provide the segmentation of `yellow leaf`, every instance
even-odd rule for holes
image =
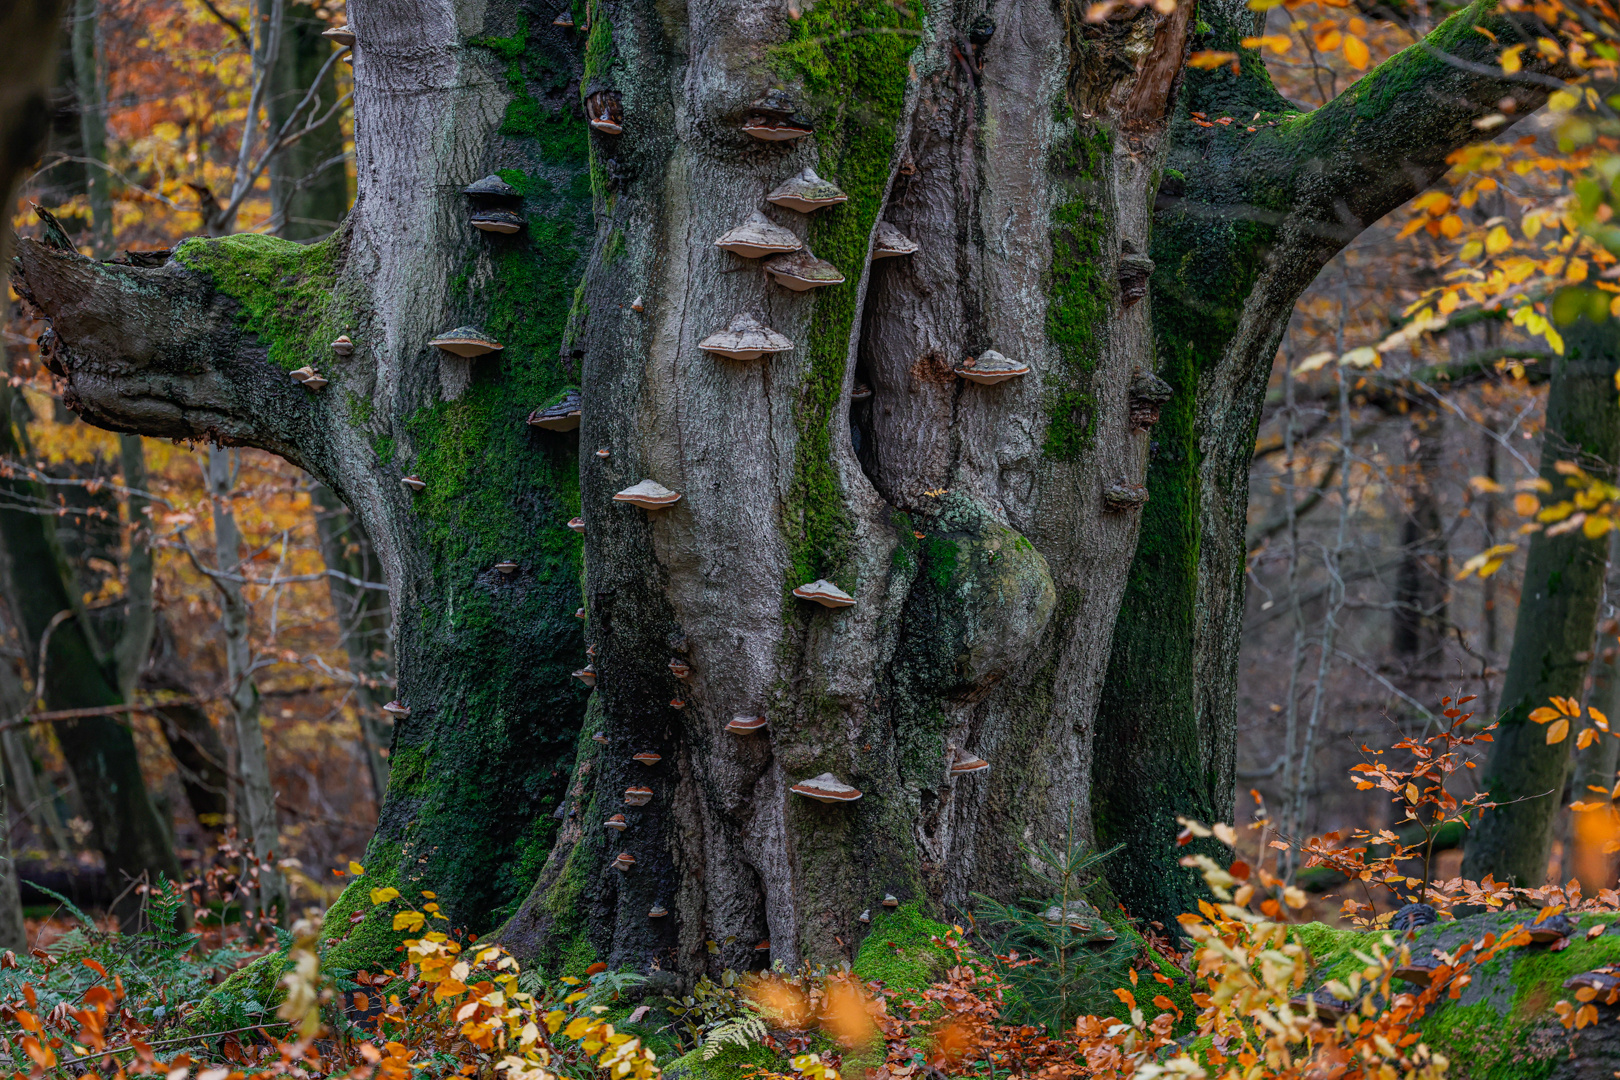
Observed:
[[[1319,23],[1313,30],[1314,42],[1318,51],[1327,52],[1338,50],[1344,38],[1338,28],[1330,24],[1324,25]]]
[[[1459,258],[1464,261],[1468,261],[1476,258],[1484,252],[1483,244],[1477,240],[1470,240],[1463,245],[1459,252]]]
[[[1544,706],[1536,709],[1530,713],[1528,718],[1533,722],[1540,724],[1548,723],[1560,717],[1561,713],[1557,710]]]
[[[379,906],[388,902],[396,898],[400,895],[397,889],[390,887],[371,889],[369,896],[373,904]]]
[[[1497,225],[1487,234],[1485,245],[1487,253],[1491,255],[1497,255],[1511,247],[1513,239],[1503,226]]]
[[[1358,71],[1365,70],[1370,60],[1370,52],[1364,41],[1359,37],[1351,35],[1345,37],[1343,45],[1343,53],[1347,62]]]
[[[1188,62],[1190,66],[1205,70],[1212,70],[1237,60],[1237,53],[1205,50],[1193,53],[1189,58]]]
[[[1534,494],[1527,492],[1521,492],[1515,495],[1513,506],[1516,513],[1526,517],[1533,515],[1540,509],[1540,501]]]
[[[1614,523],[1612,519],[1606,516],[1593,514],[1587,516],[1582,526],[1583,533],[1587,539],[1596,539],[1604,535],[1614,527]]]
[[[554,1034],[560,1029],[567,1018],[565,1013],[561,1010],[553,1010],[546,1015],[545,1019],[545,1023],[549,1031]]]
[[[348,862],[348,871],[351,876],[360,876],[364,874],[364,869],[362,865],[354,861]]]
[[[1362,369],[1381,366],[1381,358],[1376,349],[1368,345],[1349,351],[1340,356],[1339,361],[1341,365]]]
[[[1592,720],[1603,730],[1609,730],[1609,723],[1606,714],[1594,707],[1588,705],[1588,712]]]
[[[1560,718],[1547,729],[1546,744],[1551,745],[1561,742],[1567,737],[1569,729],[1569,722],[1567,718]]]
[[[563,1033],[567,1038],[578,1040],[593,1027],[594,1022],[591,1018],[583,1017],[577,1017],[568,1024]]]
[[[1462,222],[1456,214],[1448,214],[1440,220],[1440,231],[1448,239],[1455,239],[1462,232]]]
[[[1572,110],[1578,105],[1579,101],[1576,95],[1567,91],[1561,90],[1551,94],[1547,101],[1548,108],[1557,111],[1566,112]]]
[[[1292,40],[1288,35],[1282,34],[1244,38],[1241,43],[1244,48],[1266,48],[1279,55],[1286,53],[1290,49]]]
[[[403,911],[396,913],[393,922],[393,930],[398,931],[406,931],[413,932],[421,930],[425,922],[425,918],[421,913],[414,911]]]
[[[1501,67],[1505,74],[1514,74],[1521,70],[1522,64],[1520,54],[1525,45],[1513,45],[1502,51],[1500,58]]]
[[[1597,734],[1597,729],[1593,728],[1585,728],[1579,734],[1577,740],[1577,749],[1584,750],[1596,740]]]
[[[1415,804],[1419,801],[1420,793],[1414,784],[1409,783],[1405,786],[1404,793],[1406,798],[1409,803]]]

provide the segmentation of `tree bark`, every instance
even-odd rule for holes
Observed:
[[[299,139],[274,157],[268,168],[272,206],[272,222],[275,233],[287,239],[305,241],[326,236],[336,228],[349,208],[349,192],[342,131],[336,118]],[[336,68],[323,68],[334,46],[320,35],[328,26],[307,3],[288,3],[283,15],[282,36],[265,103],[271,131],[279,130],[313,87],[319,102],[302,116],[322,115],[339,96]],[[270,0],[261,0],[261,9],[268,10]]]
[[[111,254],[114,235],[110,176],[106,169],[106,82],[99,29],[100,0],[74,0],[71,45],[74,82],[79,111],[80,130],[85,167],[86,188],[91,215],[91,247],[94,258],[105,258]]]
[[[1250,51],[1241,81],[1181,70],[1187,49],[1238,40],[1252,15],[1233,0],[1215,36],[1193,35],[1190,6],[1087,23],[1084,4],[1000,3],[994,11],[914,11],[873,0],[826,0],[795,15],[756,0],[697,0],[679,14],[646,0],[594,0],[577,31],[482,0],[401,0],[354,9],[358,200],[336,237],[304,248],[254,236],[185,243],[162,269],[106,266],[25,244],[20,288],[51,320],[72,407],[103,427],[258,446],[286,456],[340,493],[374,542],[394,597],[403,719],[396,728],[389,791],[365,873],[327,922],[342,927],[379,882],[433,889],[448,916],[551,966],[590,958],[680,972],[750,965],[763,938],[773,959],[836,962],[860,936],[859,913],[890,893],[947,907],[1026,888],[1021,840],[1060,839],[1070,814],[1088,837],[1104,800],[1110,830],[1155,839],[1185,806],[1214,810],[1231,799],[1231,689],[1235,657],[1246,458],[1280,323],[1322,262],[1360,228],[1415,192],[1506,93],[1535,97],[1409,51],[1312,118],[1293,119]],[[713,241],[761,208],[840,270],[843,285],[790,292]],[[1155,840],[1115,858],[1134,912],[1167,921],[1182,909],[1155,885],[1176,851]],[[461,186],[496,169],[520,191],[525,230],[511,236],[474,232]],[[759,362],[726,361],[697,344],[750,311],[795,345]],[[809,165],[849,197],[811,216],[766,204],[764,195]],[[1277,126],[1204,134],[1176,101],[1184,77],[1200,111],[1260,101]],[[800,140],[759,142],[741,128],[773,89],[815,130]],[[500,340],[504,351],[468,361],[429,346],[436,333],[469,323]],[[956,378],[956,366],[993,348],[1031,371],[992,387]],[[578,436],[522,423],[578,383],[585,403]],[[1479,5],[1437,31],[1439,46],[1490,59]],[[1098,714],[1112,643],[1139,710]],[[825,806],[789,789],[824,772],[862,791],[859,802]],[[613,496],[646,478],[682,494],[671,508],[645,512]],[[1131,567],[1147,478],[1162,554]],[[347,960],[391,960],[397,934],[354,930]],[[852,595],[854,606],[828,611],[791,592],[821,577]],[[920,245],[911,257],[872,258],[880,219]],[[1132,601],[1123,652],[1114,621],[1130,576],[1133,597],[1163,598],[1168,621]],[[1166,153],[1187,177],[1171,209],[1153,211]],[[1159,374],[1177,390],[1150,473]],[[1127,771],[1162,767],[1170,783],[1133,793]],[[284,374],[308,363],[332,381],[313,394]],[[769,732],[739,737],[724,728],[734,716],[766,716]],[[581,105],[622,121],[622,134],[587,130]],[[951,776],[956,749],[990,761],[988,772]],[[565,679],[592,659],[594,694]],[[352,357],[325,349],[340,332],[357,342]],[[624,805],[629,785],[652,789],[644,807]]]
[[[1499,724],[1481,784],[1498,806],[1484,813],[1467,836],[1462,874],[1477,881],[1489,873],[1498,880],[1532,888],[1545,883],[1553,831],[1571,769],[1571,739],[1548,745],[1545,726],[1528,721],[1529,714],[1555,695],[1582,700],[1607,565],[1608,537],[1590,538],[1579,528],[1553,537],[1539,531],[1531,538],[1497,720]],[[1620,406],[1613,390],[1620,336],[1615,323],[1595,325],[1583,319],[1567,330],[1565,357],[1554,360],[1546,406],[1539,472],[1553,489],[1544,502],[1561,501],[1569,490],[1556,465],[1570,461],[1613,483],[1620,463]]]

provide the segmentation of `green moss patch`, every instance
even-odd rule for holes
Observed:
[[[951,927],[924,916],[919,902],[911,901],[893,910],[881,909],[874,915],[869,934],[859,947],[853,965],[853,973],[862,981],[879,981],[892,990],[920,990],[938,979],[953,961],[952,953],[932,941],[951,933]]]

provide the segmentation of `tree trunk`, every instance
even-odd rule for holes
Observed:
[[[326,124],[299,139],[273,158],[268,169],[272,206],[272,225],[277,236],[303,241],[324,237],[338,226],[350,206],[342,131],[335,117]],[[288,2],[283,15],[282,36],[265,102],[271,131],[279,130],[313,87],[319,98],[312,115],[323,115],[339,95],[336,67],[322,70],[334,46],[320,35],[328,26],[307,3]],[[261,9],[269,9],[269,0],[261,0]]]
[[[1257,53],[1245,52],[1244,77],[1181,70],[1188,47],[1238,47],[1254,18],[1237,0],[1199,14],[1217,28],[1190,41],[1191,7],[1134,9],[1092,24],[1080,0],[919,14],[878,0],[827,0],[793,13],[759,0],[705,0],[678,13],[645,0],[592,0],[579,28],[558,27],[501,1],[405,0],[354,9],[358,198],[343,230],[305,248],[255,236],[185,243],[162,269],[107,266],[24,244],[21,289],[52,321],[73,408],[104,427],[265,447],[305,468],[344,497],[375,544],[395,601],[401,702],[388,798],[362,881],[339,901],[328,926],[370,909],[363,891],[387,881],[434,890],[447,915],[547,963],[599,959],[681,972],[751,963],[762,938],[776,960],[837,961],[859,937],[858,914],[890,893],[948,907],[1026,889],[1021,840],[1093,832],[1095,798],[1133,835],[1161,836],[1176,812],[1229,806],[1235,665],[1247,458],[1277,335],[1294,299],[1338,246],[1417,191],[1507,93],[1538,102],[1535,88],[1477,78],[1415,47],[1305,124],[1270,89]],[[789,291],[714,241],[762,209],[846,279],[812,292]],[[1115,655],[1136,694],[1099,714],[1114,627],[1136,544],[1153,423],[1162,404],[1171,415],[1151,478],[1155,544],[1132,578],[1132,647]],[[520,192],[524,232],[474,232],[462,186],[495,169]],[[793,350],[739,363],[698,347],[745,312],[789,338]],[[849,197],[811,215],[767,204],[765,195],[809,166]],[[1184,78],[1199,111],[1264,108],[1276,126],[1206,130],[1172,105]],[[1494,63],[1478,5],[1437,30],[1434,45]],[[1109,875],[1160,881],[1178,853],[1162,842],[1117,855]],[[578,436],[522,423],[577,383],[585,404]],[[505,347],[472,361],[430,346],[433,336],[472,323]],[[957,378],[957,367],[993,348],[1030,372],[995,386]],[[825,772],[863,793],[859,802],[823,805],[790,789]],[[344,962],[391,960],[398,936],[366,922]],[[644,511],[613,496],[647,478],[682,495],[669,509]],[[1141,792],[1103,778],[1100,762],[1186,778]],[[757,141],[742,130],[752,117],[815,128],[799,140]],[[915,255],[873,258],[880,218],[918,244]],[[792,594],[823,577],[855,604],[831,611]],[[1168,152],[1184,176],[1156,218],[1153,204]],[[1133,911],[1168,922],[1180,908],[1149,888]],[[1210,207],[1265,203],[1257,217],[1210,222]],[[313,392],[285,376],[309,363],[332,382]],[[990,761],[989,771],[951,775],[956,750]],[[765,716],[767,733],[727,732],[736,716]],[[565,680],[593,659],[595,694]],[[628,785],[652,789],[645,806],[624,805]],[[341,332],[357,343],[352,357],[325,348]]]
[[[154,712],[176,764],[187,800],[203,829],[215,835],[224,829],[228,810],[228,758],[226,748],[206,709],[198,704],[175,702],[157,706]],[[170,625],[160,616],[155,622],[152,653],[139,681],[142,690],[167,692],[187,699],[199,696],[190,671],[177,652]]]
[[[78,104],[88,200],[91,213],[91,247],[94,258],[111,256],[114,234],[110,176],[106,169],[106,84],[99,27],[100,0],[74,0],[71,48],[73,61],[73,76]]]
[[[1498,880],[1532,888],[1544,884],[1554,827],[1570,772],[1572,739],[1548,745],[1545,726],[1529,722],[1528,715],[1555,695],[1583,700],[1607,563],[1608,537],[1591,538],[1580,528],[1552,537],[1541,531],[1531,537],[1493,746],[1481,782],[1498,806],[1485,812],[1468,834],[1462,873],[1473,880],[1490,873]],[[1583,319],[1566,331],[1566,356],[1554,361],[1547,397],[1539,472],[1552,487],[1544,502],[1560,502],[1571,492],[1556,466],[1569,461],[1613,483],[1620,463],[1620,408],[1614,389],[1620,328],[1610,321],[1598,326]]]
[[[37,2],[9,4],[0,9],[0,40],[5,40],[10,58],[0,75],[0,190],[5,206],[15,206],[14,195],[23,173],[33,165],[52,123],[49,96],[56,65],[58,31],[67,0],[41,0]],[[0,263],[10,265],[13,235],[10,229],[0,229]]]

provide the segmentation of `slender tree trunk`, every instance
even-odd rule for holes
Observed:
[[[114,650],[119,688],[126,700],[131,699],[152,648],[155,620],[153,601],[154,563],[152,551],[151,502],[144,494],[148,481],[141,436],[124,434],[119,441],[124,486],[130,490],[124,499],[127,534],[127,553],[124,559],[124,615]]]
[[[212,503],[215,555],[214,583],[221,601],[221,627],[225,643],[227,687],[235,738],[238,781],[238,824],[257,857],[273,864],[279,854],[280,838],[264,731],[261,724],[261,699],[254,675],[250,625],[251,611],[244,595],[241,537],[231,503],[236,477],[236,453],[220,446],[207,451],[205,478]],[[279,904],[281,920],[287,917],[284,892],[277,872],[272,870],[262,873],[259,900],[261,912]]]
[[[391,673],[390,618],[387,594],[352,583],[376,581],[380,571],[372,545],[358,519],[349,513],[333,490],[318,483],[311,493],[317,531],[325,565],[346,577],[328,577],[331,599],[351,671],[355,675],[354,702],[361,734],[361,751],[368,768],[377,807],[383,806],[388,784],[388,761],[392,729],[381,707],[390,698],[385,685]]]
[[[1195,745],[1189,786],[1142,798],[1143,816],[1229,806],[1245,484],[1259,397],[1292,301],[1343,242],[1416,192],[1506,94],[1537,103],[1540,89],[1476,76],[1416,48],[1367,77],[1375,83],[1297,122],[1249,52],[1240,87],[1182,66],[1189,48],[1240,48],[1254,17],[1238,0],[1198,13],[1130,7],[1098,24],[1079,0],[920,12],[880,0],[824,0],[793,15],[765,0],[700,0],[679,11],[645,0],[592,0],[580,30],[558,27],[504,0],[412,0],[354,7],[358,199],[342,231],[308,247],[253,236],[185,243],[166,268],[109,267],[24,244],[21,291],[51,319],[73,408],[119,430],[256,445],[284,455],[341,494],[375,544],[393,594],[404,718],[395,731],[389,791],[362,881],[338,902],[328,926],[371,910],[364,891],[386,881],[434,889],[447,915],[545,962],[586,957],[683,973],[748,964],[764,938],[774,959],[837,962],[861,933],[858,913],[889,893],[945,906],[1025,887],[1020,840],[1061,837],[1068,814],[1092,836],[1095,762],[1144,748],[1119,737],[1127,721]],[[1131,717],[1098,718],[1111,641],[1139,530],[1150,441],[1160,408],[1179,410],[1150,500],[1172,507],[1173,537],[1146,574],[1173,573],[1165,643],[1135,653],[1167,677],[1132,675],[1143,692]],[[759,210],[839,270],[843,283],[800,293],[714,243]],[[766,360],[728,361],[698,344],[750,312],[793,344]],[[475,232],[464,185],[499,169],[521,230]],[[1480,67],[1496,56],[1481,20],[1513,33],[1481,3],[1437,31],[1436,43]],[[765,198],[808,166],[843,190],[846,201],[806,215]],[[1176,99],[1184,80],[1200,110],[1265,109],[1266,128],[1199,128]],[[379,925],[341,945],[344,963],[391,961],[399,937]],[[992,348],[1029,372],[994,386],[957,377],[958,368]],[[471,324],[504,348],[470,360],[429,345],[436,335]],[[584,400],[578,436],[523,423],[574,389]],[[832,806],[791,790],[824,772],[863,794]],[[682,496],[650,513],[613,496],[648,479]],[[880,220],[919,245],[910,256],[874,258]],[[825,578],[855,600],[834,611],[793,595]],[[1178,853],[1158,844],[1116,858],[1165,867]],[[285,375],[308,364],[331,381],[313,392]],[[989,771],[952,775],[957,750],[990,761]],[[735,716],[766,716],[765,733],[727,731]],[[591,661],[597,689],[566,683]],[[356,343],[352,356],[326,348],[341,333]]]
[[[34,690],[47,709],[108,707],[123,704],[112,675],[98,657],[69,594],[50,530],[51,519],[22,508],[42,497],[36,486],[14,478],[0,480],[0,488],[7,492],[6,506],[0,509],[0,545],[4,550],[4,577],[22,643],[44,679]],[[125,922],[138,915],[142,901],[132,891],[133,883],[163,876],[176,881],[180,873],[166,829],[156,811],[142,777],[133,734],[110,714],[57,723],[54,729],[94,830],[94,841],[104,855],[109,886],[120,900],[114,909]],[[0,426],[0,456],[15,458],[17,446],[9,423]],[[10,416],[9,400],[0,415]]]
[[[277,236],[302,241],[327,236],[337,227],[349,208],[350,199],[342,130],[335,118],[276,155],[268,168],[272,205],[272,226]],[[278,130],[314,86],[319,98],[312,115],[321,115],[339,96],[337,67],[322,70],[334,46],[320,35],[329,24],[317,17],[308,3],[288,3],[283,18],[281,41],[266,103],[271,130]],[[259,0],[261,11],[268,15],[272,0]]]
[[[1545,726],[1530,722],[1527,716],[1554,695],[1582,699],[1603,588],[1609,538],[1590,538],[1579,528],[1554,537],[1540,531],[1531,537],[1495,736],[1482,783],[1498,806],[1484,813],[1468,834],[1462,873],[1475,881],[1490,873],[1498,880],[1535,888],[1544,883],[1554,827],[1570,772],[1572,740],[1547,745]],[[1620,330],[1612,321],[1599,326],[1582,320],[1566,332],[1566,356],[1553,362],[1545,416],[1539,475],[1552,486],[1546,502],[1560,501],[1570,492],[1556,466],[1570,461],[1613,483],[1620,460],[1620,409],[1614,390]]]
[[[175,703],[157,706],[155,714],[180,774],[182,789],[200,825],[210,833],[220,833],[227,823],[229,782],[228,752],[206,709],[199,704]],[[141,676],[141,688],[149,692],[164,692],[187,698],[199,696],[191,672],[176,651],[171,627],[161,616],[155,621],[154,644],[150,658]]]
[[[106,258],[113,252],[114,232],[110,175],[104,167],[107,161],[106,132],[106,85],[100,30],[100,0],[74,0],[71,45],[74,81],[78,99],[83,156],[88,160],[85,166],[86,186],[91,214],[91,244],[93,257]]]

